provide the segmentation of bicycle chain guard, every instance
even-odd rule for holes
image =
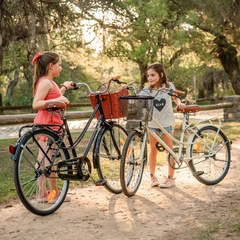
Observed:
[[[75,180],[86,181],[89,179],[91,172],[91,165],[90,160],[86,157],[82,156],[82,157],[75,158],[67,160],[62,161],[58,163],[57,170],[58,175],[61,179],[66,180]]]

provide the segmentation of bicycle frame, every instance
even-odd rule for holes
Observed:
[[[94,128],[90,138],[86,147],[83,153],[83,157],[87,157],[91,147],[94,142],[99,131],[101,127],[101,126],[105,125],[109,126],[109,122],[105,119],[101,103],[102,100],[99,99],[99,95],[96,95],[97,101],[96,107],[95,108],[86,124],[77,139],[76,139],[74,143],[72,139],[71,133],[68,126],[66,117],[64,115],[63,118],[64,123],[63,124],[66,128],[66,132],[68,140],[70,144],[71,145],[66,147],[67,150],[72,150],[73,157],[77,157],[77,154],[75,148],[82,140],[84,137],[98,110],[99,110],[100,114],[100,115]],[[119,155],[120,151],[116,142],[115,138],[113,137],[114,144],[117,149],[118,153]],[[94,157],[93,162],[94,169],[98,167],[97,163]]]
[[[219,183],[226,175],[229,169],[231,158],[231,142],[227,137],[221,128],[221,120],[216,117],[207,118],[190,122],[189,117],[200,110],[199,105],[189,105],[177,110],[183,114],[182,126],[180,137],[176,138],[173,134],[168,132],[164,128],[155,118],[153,108],[155,103],[143,104],[147,101],[152,100],[154,96],[146,95],[140,95],[136,97],[132,96],[123,97],[124,100],[135,100],[128,106],[130,115],[127,121],[131,122],[135,122],[139,124],[128,136],[122,152],[120,171],[120,178],[123,193],[129,197],[135,195],[140,185],[143,175],[144,167],[147,161],[147,148],[146,140],[149,133],[156,139],[156,146],[151,146],[151,149],[155,147],[160,151],[166,150],[168,166],[174,169],[180,169],[184,162],[194,177],[200,182],[206,185],[211,185]],[[156,124],[156,128],[161,130],[161,134],[157,133],[153,129],[148,126],[148,120]],[[171,96],[176,96],[178,90],[164,89]],[[165,136],[169,138],[169,142],[172,141],[174,148],[170,147],[164,142]],[[142,114],[136,114],[134,111],[138,105],[137,112]],[[160,138],[164,133],[164,139]],[[137,104],[139,99],[141,104]]]
[[[182,131],[180,136],[180,140],[179,140],[173,136],[174,135],[168,133],[153,117],[152,120],[159,128],[162,132],[164,134],[168,137],[175,143],[179,146],[178,152],[177,154],[162,140],[160,136],[153,131],[146,123],[145,126],[144,126],[149,134],[152,134],[157,141],[171,154],[179,165],[180,165],[183,160],[188,166],[188,162],[193,159],[199,157],[191,157],[190,154],[190,148],[193,144],[197,144],[192,141],[195,135],[199,137],[198,132],[198,128],[201,127],[208,125],[206,123],[207,121],[211,125],[213,125],[213,120],[217,120],[219,124],[217,127],[218,129],[218,133],[221,129],[221,123],[220,119],[216,117],[203,119],[201,120],[196,121],[190,124],[188,124],[189,117],[189,113],[184,113],[184,116],[182,126]],[[206,141],[202,140],[201,139],[201,144],[202,144],[209,150],[211,150],[206,157],[210,157],[214,154],[212,151],[212,147],[208,145]],[[183,141],[186,135],[186,132],[190,134],[187,141]],[[185,152],[184,150],[184,146],[186,146],[186,157],[184,157],[183,153]],[[216,134],[215,140],[214,138],[213,144],[215,143],[217,135]],[[205,123],[204,126],[200,124]]]
[[[36,124],[26,125],[20,128],[19,133],[19,138],[15,146],[10,146],[9,150],[12,155],[11,159],[16,160],[17,153],[23,139],[25,134],[22,134],[23,129],[30,128],[32,129],[26,132],[30,134],[39,129],[46,129],[50,131],[59,136],[57,144],[57,148],[51,160],[48,155],[49,149],[45,152],[39,144],[37,139],[33,138],[38,147],[42,152],[49,163],[49,169],[54,165],[55,159],[58,155],[60,149],[71,150],[72,154],[72,158],[68,159],[70,161],[76,159],[76,161],[79,157],[76,151],[76,146],[81,142],[89,128],[98,111],[100,113],[96,124],[81,157],[87,162],[89,162],[87,156],[92,146],[95,142],[98,134],[102,128],[106,127],[112,129],[114,121],[105,119],[102,103],[106,99],[101,99],[100,97],[103,91],[92,92],[89,86],[85,83],[75,83],[73,89],[79,89],[78,85],[79,86],[86,86],[90,93],[95,93],[96,105],[93,111],[86,124],[75,141],[73,141],[72,135],[68,125],[67,119],[62,108],[62,102],[51,102],[48,108],[45,108],[49,111],[58,111],[58,114],[60,114],[63,121],[62,125],[56,124]],[[119,157],[121,153],[117,142],[114,135],[112,131],[110,131],[112,142]],[[111,81],[115,81],[119,84],[125,84],[124,82],[120,82],[118,77],[114,77],[108,81],[108,85],[105,90],[106,92],[108,89]],[[98,162],[96,157],[94,157],[92,162],[94,168],[98,168]],[[62,144],[64,141],[66,135],[69,145]],[[52,130],[53,127],[58,130]],[[92,178],[91,174],[89,173],[91,178]],[[107,148],[104,149],[107,151]],[[96,153],[93,154],[96,156]]]

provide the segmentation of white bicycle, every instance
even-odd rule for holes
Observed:
[[[150,96],[125,96],[121,98],[124,106],[128,108],[129,113],[128,122],[137,123],[138,127],[135,127],[129,134],[124,144],[121,160],[120,169],[120,179],[123,193],[129,197],[133,196],[137,191],[142,180],[144,169],[147,163],[147,136],[150,132],[156,138],[157,142],[156,147],[160,150],[168,150],[167,159],[171,167],[175,169],[181,168],[184,162],[190,170],[193,176],[200,182],[206,185],[213,185],[222,181],[227,174],[230,166],[231,158],[231,142],[227,137],[221,128],[221,120],[216,117],[206,119],[190,121],[190,116],[199,111],[200,107],[197,105],[189,105],[182,111],[183,115],[182,128],[180,139],[176,138],[167,132],[152,116],[153,105],[152,102],[154,98]],[[172,139],[175,147],[173,149],[169,148],[159,136],[148,127],[148,120],[153,120],[162,132]],[[160,91],[166,91],[169,95],[181,98],[177,95],[185,93],[180,91],[162,87]]]

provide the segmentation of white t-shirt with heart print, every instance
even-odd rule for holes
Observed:
[[[139,95],[148,96],[150,96],[149,95],[154,97],[153,104],[153,116],[157,122],[159,122],[161,126],[166,127],[171,126],[175,123],[175,119],[173,111],[172,102],[172,98],[167,92],[163,92],[162,93],[161,88],[157,89],[152,89],[151,93],[148,85],[147,87],[145,87],[140,91]],[[152,121],[148,121],[148,126],[152,128],[160,128]],[[171,82],[169,82],[169,88],[175,90],[175,85]]]

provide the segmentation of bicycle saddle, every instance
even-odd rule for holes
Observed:
[[[200,110],[200,106],[198,105],[188,105],[183,109],[177,109],[178,112],[187,113],[193,113],[201,111]]]
[[[55,110],[58,109],[62,109],[66,110],[70,105],[71,104],[66,104],[65,102],[61,101],[56,101],[50,100],[46,102],[44,106],[44,107],[46,110],[51,109]]]

